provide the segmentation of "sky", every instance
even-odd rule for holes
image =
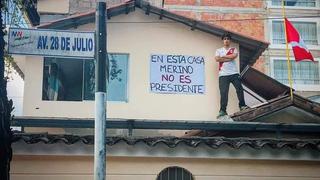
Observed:
[[[12,99],[13,101],[14,110],[13,110],[12,114],[16,116],[22,116],[23,108],[23,98],[24,86],[24,82],[22,78],[16,73],[14,73],[12,74],[13,80],[10,80],[7,84],[7,89],[8,99]]]

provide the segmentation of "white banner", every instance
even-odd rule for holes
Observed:
[[[36,55],[44,56],[63,57],[73,57],[90,58],[94,58],[95,45],[94,38],[94,32],[83,32],[63,31],[59,30],[37,29],[28,29],[14,28],[10,28],[9,32],[8,51],[11,54]]]
[[[205,64],[204,57],[200,56],[174,55],[151,55],[150,60],[150,92],[161,93],[184,94],[205,94],[204,66]]]

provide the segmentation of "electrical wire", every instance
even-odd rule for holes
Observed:
[[[206,21],[200,20],[196,20],[194,21],[206,23],[221,22],[228,22],[232,21],[233,22],[248,21],[252,21],[271,20],[281,20],[284,18],[282,17],[268,17],[264,18],[252,18],[234,19],[223,19],[205,20]],[[160,21],[129,21],[106,21],[108,25],[109,24],[168,24],[166,23],[170,24],[179,23],[181,22],[171,21],[167,21],[164,20]],[[310,18],[320,18],[320,15],[316,15],[314,16],[287,16],[288,19],[293,19]],[[29,24],[29,25],[32,23],[25,22],[27,23],[15,23],[15,25],[22,25]],[[41,22],[42,24],[55,22],[53,21],[48,21],[46,22]]]

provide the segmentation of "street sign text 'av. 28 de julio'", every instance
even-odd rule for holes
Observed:
[[[94,36],[94,32],[86,32],[64,31],[44,29],[28,29],[14,28],[10,28],[9,33],[8,50],[10,54],[38,55],[42,56],[69,57],[94,58],[95,47]]]

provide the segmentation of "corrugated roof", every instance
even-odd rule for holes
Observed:
[[[235,113],[229,116],[235,121],[236,121],[259,122],[259,118],[268,116],[281,110],[290,107],[295,107],[299,109],[303,110],[314,115],[314,118],[312,119],[313,123],[318,124],[320,123],[319,119],[320,115],[320,104],[300,96],[296,94],[293,94],[293,99],[292,101],[290,95],[284,95],[270,100],[255,107],[251,108],[241,111]],[[195,130],[191,130],[186,133],[185,137],[196,136],[216,136],[222,133],[217,131]],[[305,119],[306,122],[310,121],[310,119]],[[278,122],[280,127],[282,125]]]
[[[311,149],[320,151],[320,139],[310,139],[306,140],[300,139],[288,139],[254,138],[236,138],[214,137],[192,137],[188,138],[172,137],[106,137],[106,145],[112,146],[122,142],[130,146],[133,146],[139,143],[142,143],[146,145],[151,147],[155,147],[158,145],[163,144],[171,148],[176,148],[179,144],[183,144],[195,148],[202,144],[207,146],[213,149],[216,149],[222,146],[228,146],[231,148],[238,149],[245,146],[250,147],[256,149],[261,149],[267,147],[275,149],[280,149],[285,147],[298,150],[303,149]],[[87,136],[65,135],[37,134],[15,133],[12,142],[14,143],[19,141],[23,141],[28,144],[34,144],[38,143],[51,144],[59,143],[60,142],[69,145],[77,143],[82,143],[88,145],[94,145],[94,136],[91,135]]]
[[[320,104],[307,99],[296,94],[293,94],[293,101],[289,95],[281,96],[279,96],[279,97],[271,100],[256,107],[234,113],[231,117],[233,120],[238,121],[255,121],[257,118],[265,116],[281,110],[288,107],[293,106],[299,109],[301,109],[314,115],[320,117]]]
[[[247,87],[260,96],[267,100],[270,100],[287,94],[290,92],[290,88],[287,86],[270,77],[259,71],[249,66],[248,66],[246,67],[245,67],[241,74],[242,83]]]

